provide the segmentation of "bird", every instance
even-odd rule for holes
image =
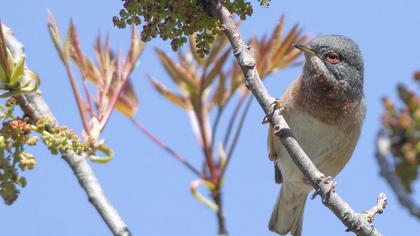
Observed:
[[[302,75],[292,82],[282,96],[277,100],[282,108],[281,113],[288,124],[292,133],[302,148],[319,170],[327,176],[333,178],[341,171],[351,157],[359,138],[366,111],[363,88],[364,78],[364,61],[360,49],[354,41],[347,37],[339,35],[323,35],[315,38],[307,44],[298,44],[293,46],[303,52],[305,59]],[[295,236],[301,236],[304,208],[308,193],[313,189],[310,183],[295,164],[282,144],[273,132],[271,125],[268,132],[268,151],[270,160],[274,161],[275,181],[282,184],[279,196],[273,209],[269,223],[269,230],[282,235],[289,233]]]

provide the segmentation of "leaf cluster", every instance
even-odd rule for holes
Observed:
[[[148,41],[158,36],[164,40],[171,40],[172,49],[175,51],[187,42],[188,37],[194,34],[196,35],[193,42],[197,46],[196,50],[200,57],[209,53],[210,48],[221,29],[221,25],[217,18],[209,9],[210,0],[161,0],[157,1],[151,0],[121,0],[124,2],[123,7],[118,16],[113,17],[114,24],[120,28],[125,28],[127,24],[142,25],[141,40]],[[224,4],[231,13],[238,15],[241,20],[245,20],[247,16],[251,16],[253,11],[252,5],[249,1],[243,0],[225,0]],[[260,0],[260,4],[264,6],[268,6],[269,0]]]
[[[385,110],[382,116],[382,122],[389,135],[391,142],[391,151],[396,163],[395,172],[402,182],[406,191],[410,193],[412,192],[412,182],[418,178],[418,170],[420,166],[420,98],[418,93],[404,85],[400,84],[397,89],[401,105],[399,106],[394,103],[390,98],[386,97],[383,100]],[[420,83],[420,72],[417,72],[414,76],[416,83]]]
[[[10,50],[6,47],[6,43],[2,24],[0,20],[0,89],[8,91],[0,94],[0,98],[5,98],[16,95],[21,94],[33,92],[37,90],[39,86],[40,82],[38,75],[34,72],[25,68],[25,58],[26,57],[22,56],[16,60],[14,59]]]
[[[65,67],[79,111],[84,128],[83,134],[88,141],[95,144],[97,150],[103,152],[107,156],[103,158],[93,155],[95,151],[87,153],[91,154],[90,159],[99,162],[106,162],[112,159],[112,153],[111,149],[104,145],[104,142],[99,140],[100,135],[107,123],[113,110],[116,109],[126,116],[132,118],[137,110],[138,102],[136,95],[130,80],[130,77],[143,50],[144,44],[139,38],[140,37],[133,27],[131,33],[131,44],[127,54],[123,56],[114,53],[109,46],[109,38],[104,39],[99,35],[93,49],[97,60],[88,58],[81,49],[75,25],[71,21],[68,28],[66,37],[63,44],[54,16],[49,12],[48,25],[51,37],[61,60]],[[79,88],[71,67],[72,62],[81,73],[81,79],[84,96]],[[55,130],[59,133],[64,132],[62,138],[74,136],[66,130]],[[54,153],[60,151],[49,143],[47,144]],[[96,95],[92,94],[91,90],[88,86],[89,82],[96,91]],[[74,152],[75,147],[71,148]]]

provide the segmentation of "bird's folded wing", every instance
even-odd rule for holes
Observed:
[[[273,161],[274,165],[275,177],[275,182],[278,183],[282,183],[282,176],[280,170],[278,166],[277,159],[278,158],[275,146],[275,135],[271,126],[270,127],[268,131],[268,142],[267,140],[268,145],[268,149],[269,159]]]

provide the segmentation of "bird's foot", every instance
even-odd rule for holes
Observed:
[[[271,105],[275,106],[273,108],[273,113],[269,116],[270,115],[266,115],[263,119],[261,123],[264,124],[269,123],[269,122],[271,118],[270,116],[272,116],[275,110],[279,110],[280,113],[282,113],[285,109],[280,100],[281,99],[276,99]]]
[[[274,161],[277,160],[278,156],[276,153],[272,153],[274,154],[269,154],[269,159],[270,161]]]
[[[330,176],[326,176],[322,181],[326,186],[327,190],[325,195],[323,196],[322,197],[322,201],[324,202],[328,201],[330,194],[334,191],[336,187],[336,183],[332,181],[332,177]],[[317,196],[320,195],[321,190],[320,189],[316,189],[312,196],[311,195],[311,199],[313,199]]]

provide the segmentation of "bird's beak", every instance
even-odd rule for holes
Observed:
[[[298,49],[305,53],[306,55],[311,56],[316,56],[315,52],[312,49],[305,45],[299,44],[294,44],[293,46]]]

